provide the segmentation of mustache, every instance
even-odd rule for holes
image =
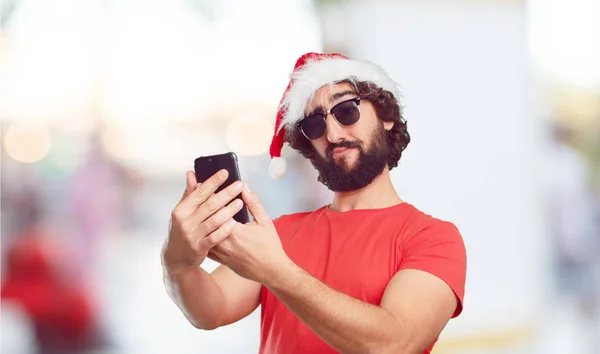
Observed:
[[[356,148],[360,149],[361,146],[359,142],[349,141],[342,141],[338,143],[332,143],[327,147],[326,151],[326,155],[330,157],[332,156],[332,153],[335,148]]]

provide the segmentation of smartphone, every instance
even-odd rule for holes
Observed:
[[[215,193],[218,193],[236,181],[241,181],[241,177],[236,153],[230,152],[228,153],[209,156],[205,156],[195,159],[194,166],[196,177],[198,183],[203,183],[220,170],[225,169],[229,172],[228,179],[217,189]],[[249,216],[246,204],[242,208],[234,217],[237,222],[245,224],[249,222]],[[241,200],[241,194],[236,197],[236,198]]]

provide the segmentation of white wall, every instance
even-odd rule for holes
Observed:
[[[380,63],[402,87],[406,106],[405,113],[412,139],[399,168],[393,172],[394,182],[403,198],[432,215],[453,221],[462,232],[468,250],[468,272],[465,308],[462,316],[451,324],[447,333],[477,333],[532,325],[544,290],[540,274],[543,261],[543,243],[537,192],[533,174],[541,142],[530,102],[524,4],[519,1],[422,0],[418,1],[356,1],[348,8],[347,39],[353,56]]]

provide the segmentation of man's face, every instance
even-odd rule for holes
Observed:
[[[346,192],[360,189],[365,187],[373,181],[383,170],[387,165],[388,149],[386,136],[388,131],[392,128],[394,122],[384,122],[379,120],[373,107],[370,102],[363,100],[359,104],[360,118],[356,123],[346,126],[339,124],[331,113],[326,118],[326,130],[323,136],[311,142],[316,153],[311,161],[319,173],[320,179],[328,188],[335,192]],[[327,85],[319,89],[315,94],[313,100],[306,106],[305,115],[316,113],[323,113],[339,103],[359,96],[348,82],[332,85]]]

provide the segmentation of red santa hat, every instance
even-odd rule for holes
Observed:
[[[303,55],[298,59],[290,76],[290,81],[280,102],[277,113],[274,134],[270,148],[271,161],[269,171],[272,178],[277,179],[282,178],[287,169],[285,159],[280,155],[284,142],[286,129],[298,129],[293,125],[303,118],[305,108],[317,90],[328,84],[333,84],[345,80],[365,82],[370,82],[394,95],[396,99],[400,102],[400,93],[397,85],[385,72],[380,66],[370,62],[353,60],[339,53],[327,54],[313,53],[312,52]]]

